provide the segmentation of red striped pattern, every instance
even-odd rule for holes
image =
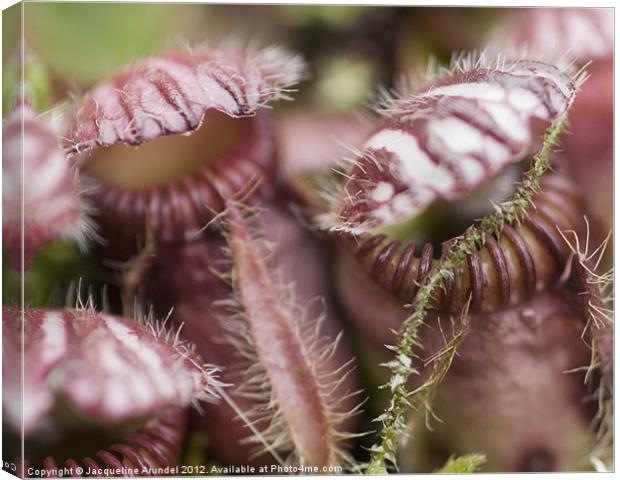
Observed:
[[[62,396],[82,415],[102,421],[119,421],[153,415],[166,406],[185,406],[196,400],[212,398],[215,381],[200,359],[188,347],[161,331],[131,320],[87,310],[46,310],[28,309],[25,314],[25,327],[24,349],[25,367],[23,416],[26,434],[35,430],[53,406],[58,395]],[[19,356],[21,329],[21,319],[16,309],[3,308],[3,339],[5,371],[5,405],[6,419],[17,430],[21,429]]]
[[[101,229],[110,244],[119,244],[124,237],[133,249],[137,238],[143,238],[147,230],[155,240],[171,243],[195,239],[209,221],[222,211],[225,198],[247,199],[248,194],[267,189],[275,178],[276,166],[276,149],[270,115],[261,108],[271,101],[287,97],[288,88],[300,79],[304,66],[299,58],[290,56],[275,47],[252,53],[225,49],[174,51],[158,55],[136,63],[86,94],[79,105],[65,145],[71,155],[121,143],[138,145],[167,135],[192,133],[199,129],[208,110],[216,110],[233,117],[252,117],[243,136],[231,150],[219,158],[201,166],[178,181],[162,181],[161,185],[146,189],[126,189],[95,179],[85,171],[80,173],[97,187],[92,196],[92,202],[98,209]],[[78,163],[86,158],[80,155]]]
[[[205,50],[180,50],[164,53],[139,62],[129,67],[110,80],[103,83],[85,95],[80,104],[66,143],[69,152],[76,153],[121,142],[136,145],[165,135],[190,132],[198,129],[207,109],[214,109],[235,117],[250,116],[270,101],[285,97],[287,89],[298,81],[303,69],[303,64],[299,58],[290,56],[277,48],[268,48],[249,55],[241,51],[221,49]]]
[[[538,62],[518,61],[510,63],[499,63],[491,67],[477,64],[468,69],[438,80],[424,92],[388,104],[386,121],[367,142],[358,164],[348,173],[343,196],[337,208],[338,219],[334,228],[359,232],[400,222],[415,217],[437,198],[455,199],[472,191],[510,164],[520,161],[534,146],[533,136],[538,133],[531,121],[538,118],[548,124],[562,115],[573,102],[576,89],[574,80],[556,67]]]
[[[23,162],[23,176],[24,268],[29,268],[38,249],[59,236],[63,236],[75,239],[81,242],[88,230],[88,224],[86,220],[86,208],[80,196],[75,174],[64,155],[54,132],[33,111],[27,104],[14,110],[3,127],[3,232],[4,244],[9,253],[9,257],[16,268],[21,268],[22,175]]]

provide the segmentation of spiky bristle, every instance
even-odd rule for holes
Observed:
[[[535,149],[537,131],[532,121],[536,118],[552,124],[565,114],[572,104],[579,86],[585,77],[584,71],[575,72],[570,66],[549,64],[531,60],[508,60],[483,53],[458,55],[450,67],[440,70],[429,85],[401,97],[394,93],[387,93],[378,109],[386,118],[383,124],[368,140],[360,153],[341,168],[343,181],[332,191],[329,212],[319,217],[319,223],[331,231],[344,231],[355,235],[400,225],[424,212],[437,199],[453,200],[465,197],[511,164],[518,163]]]
[[[266,249],[255,237],[237,205],[229,201],[227,205],[227,235],[232,269],[230,280],[233,290],[232,298],[219,303],[229,307],[230,314],[221,319],[228,334],[228,341],[236,347],[242,361],[239,367],[245,380],[237,386],[235,394],[250,400],[255,405],[243,414],[256,430],[246,441],[259,444],[256,453],[275,452],[284,456],[287,463],[297,462],[319,466],[338,465],[347,466],[352,464],[352,459],[344,448],[344,441],[352,435],[341,430],[341,424],[359,410],[359,405],[348,411],[343,406],[356,392],[342,392],[342,384],[352,369],[350,361],[334,369],[334,357],[340,338],[327,338],[322,331],[323,318],[316,319],[305,318],[304,310],[296,305],[292,294],[293,286],[282,286],[279,276],[271,272],[265,260]]]
[[[602,259],[607,249],[611,235],[611,231],[601,244],[596,247],[590,246],[590,227],[587,217],[584,217],[586,232],[583,242],[575,232],[565,232],[561,235],[573,253],[573,258],[567,266],[566,279],[583,308],[585,320],[582,336],[591,349],[591,360],[586,369],[585,381],[594,392],[590,397],[597,402],[597,412],[592,422],[592,427],[595,432],[594,446],[589,457],[597,459],[610,458],[613,445],[613,278],[613,271],[599,272]]]

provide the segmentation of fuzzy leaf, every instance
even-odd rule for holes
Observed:
[[[21,269],[22,229],[22,206],[23,210],[24,269],[28,269],[40,247],[60,236],[74,239],[83,244],[87,236],[92,235],[92,229],[87,219],[87,208],[81,199],[76,179],[53,131],[26,103],[21,103],[11,114],[3,128],[3,238],[12,263],[16,268]]]
[[[539,119],[550,124],[564,114],[573,102],[577,87],[573,79],[555,66],[533,61],[499,62],[490,65],[483,57],[477,61],[466,61],[448,76],[440,77],[423,93],[388,102],[385,107],[386,119],[382,127],[366,142],[362,156],[349,174],[345,189],[336,208],[338,217],[333,229],[343,229],[355,232],[397,224],[417,216],[437,198],[454,199],[471,192],[510,164],[520,161],[533,147],[534,128],[531,120]]]
[[[293,458],[305,464],[319,466],[340,464],[348,458],[338,445],[344,434],[337,430],[344,417],[335,411],[341,399],[332,398],[332,392],[346,374],[342,368],[335,371],[340,375],[331,386],[325,384],[320,377],[331,377],[320,372],[321,361],[329,360],[336,345],[332,342],[317,350],[312,347],[312,333],[301,328],[299,312],[294,312],[292,304],[278,283],[277,278],[271,273],[265,260],[265,251],[255,240],[242,214],[233,202],[228,201],[226,206],[228,214],[228,238],[233,266],[233,283],[241,323],[233,324],[236,330],[245,331],[245,350],[251,350],[254,358],[253,382],[258,377],[264,378],[261,387],[274,411],[271,415],[270,432],[264,434],[266,441],[273,444],[274,450],[293,450]],[[317,325],[312,323],[313,330],[317,331]],[[265,416],[265,408],[259,410]]]
[[[234,117],[251,116],[268,102],[286,97],[287,88],[298,81],[304,69],[301,59],[289,55],[277,48],[270,48],[251,53],[230,49],[204,49],[171,51],[148,58],[134,64],[92,90],[82,100],[68,137],[66,148],[73,153],[123,142],[134,146],[165,135],[192,132],[200,127],[207,110],[214,109]]]
[[[185,345],[171,340],[145,325],[123,318],[87,310],[27,310],[23,324],[17,309],[3,308],[3,373],[5,381],[3,400],[7,419],[18,431],[21,427],[21,365],[20,358],[22,325],[24,329],[24,373],[23,418],[25,432],[38,428],[42,419],[54,405],[57,396],[65,398],[76,411],[94,421],[119,421],[155,414],[165,406],[185,406],[195,400],[212,397],[215,381],[196,355]]]

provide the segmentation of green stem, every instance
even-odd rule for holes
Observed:
[[[387,474],[387,461],[396,467],[396,453],[398,445],[407,428],[406,415],[409,408],[417,408],[420,398],[426,398],[432,385],[427,385],[412,392],[407,390],[407,381],[413,373],[418,373],[411,365],[412,348],[419,343],[418,331],[425,319],[433,295],[441,286],[466,259],[468,254],[484,246],[486,236],[492,234],[499,235],[505,224],[514,225],[519,224],[527,210],[533,197],[540,189],[540,182],[543,175],[551,169],[550,155],[554,152],[561,134],[567,125],[564,115],[551,125],[545,134],[542,147],[534,156],[533,163],[520,182],[516,184],[515,191],[510,199],[496,206],[495,211],[483,218],[478,225],[471,228],[454,242],[450,251],[440,262],[437,268],[430,273],[416,295],[413,311],[403,324],[400,344],[392,349],[397,353],[395,359],[387,364],[391,371],[390,381],[385,387],[391,389],[392,397],[384,412],[378,419],[383,426],[379,443],[371,447],[371,458],[367,474]],[[447,362],[435,361],[434,370],[430,377],[440,380],[449,366]],[[462,330],[456,334],[461,339],[466,331]]]

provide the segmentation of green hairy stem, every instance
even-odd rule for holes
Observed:
[[[552,168],[550,160],[551,154],[556,150],[560,136],[566,127],[566,117],[562,116],[548,128],[545,134],[542,147],[534,156],[532,164],[521,181],[516,184],[514,192],[510,199],[495,206],[495,210],[481,220],[478,226],[473,226],[462,236],[457,238],[448,254],[442,258],[437,268],[430,273],[420,288],[413,302],[413,311],[404,322],[399,345],[391,348],[395,353],[395,359],[385,364],[391,371],[391,377],[385,388],[390,388],[392,395],[391,400],[382,415],[375,420],[382,423],[380,442],[371,447],[371,459],[367,470],[368,474],[388,474],[388,462],[397,468],[396,461],[396,452],[401,439],[408,429],[406,416],[409,409],[417,409],[421,405],[426,405],[430,396],[447,371],[460,341],[464,338],[468,325],[466,321],[462,321],[456,327],[453,339],[433,360],[433,368],[428,381],[413,391],[408,391],[407,382],[412,374],[419,374],[412,366],[411,361],[414,346],[419,345],[419,329],[423,324],[433,295],[466,259],[468,254],[481,248],[484,244],[487,235],[499,235],[505,225],[515,226],[520,223],[535,194],[540,191],[540,182],[543,175]]]

